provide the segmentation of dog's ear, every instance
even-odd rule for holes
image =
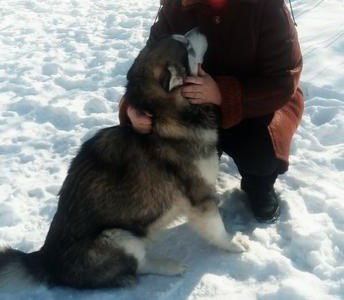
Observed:
[[[187,47],[189,43],[188,38],[183,35],[178,34],[174,34],[170,37],[173,39],[182,43]]]
[[[200,34],[199,28],[195,27],[183,35],[176,34],[172,35],[172,39],[181,42],[186,47],[188,55],[188,73],[193,76],[198,76],[198,64],[202,64],[203,60],[208,45],[206,37],[201,32]]]
[[[183,85],[183,80],[185,76],[185,68],[182,67],[175,64],[169,64],[167,67],[167,68],[169,72],[169,82],[168,91],[170,91],[174,89]]]
[[[159,83],[163,89],[167,92],[171,92],[174,89],[183,85],[183,80],[186,74],[185,68],[182,66],[175,63],[167,63],[167,65],[161,70],[159,75],[158,78]]]
[[[208,44],[205,35],[202,34],[197,27],[189,31],[185,34],[185,38],[187,41],[188,60],[190,72],[192,76],[197,76],[198,72],[198,64],[202,64],[203,62],[203,58],[207,49]]]

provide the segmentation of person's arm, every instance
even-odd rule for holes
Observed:
[[[218,85],[222,95],[222,127],[227,128],[239,123],[242,119],[256,117],[272,113],[286,104],[297,91],[300,76],[302,68],[302,58],[297,35],[295,28],[288,11],[282,0],[267,0],[265,6],[262,20],[257,52],[257,73],[259,73],[259,77],[246,79],[241,80],[237,78],[226,76],[219,76],[214,78]]]
[[[150,132],[152,128],[152,115],[146,112],[142,112],[137,110],[130,105],[129,104],[125,98],[125,96],[123,96],[120,101],[119,106],[119,120],[121,125],[130,124],[133,126],[136,131],[142,134],[146,134]]]

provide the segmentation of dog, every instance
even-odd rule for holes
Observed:
[[[185,35],[171,35],[148,45],[139,53],[127,74],[128,81],[125,96],[129,103],[137,109],[148,112],[153,116],[152,133],[140,134],[129,125],[120,125],[102,129],[82,145],[71,163],[66,177],[59,193],[58,207],[41,250],[27,254],[10,248],[0,250],[0,287],[9,286],[14,279],[29,284],[38,282],[53,286],[65,286],[81,289],[118,287],[136,282],[139,274],[181,275],[187,270],[184,264],[170,259],[154,259],[146,257],[146,247],[158,234],[165,227],[178,217],[185,216],[194,230],[215,246],[230,252],[242,252],[248,248],[248,241],[242,236],[231,237],[226,231],[218,210],[215,187],[218,168],[217,144],[218,108],[210,104],[193,105],[182,96],[180,88],[186,75],[195,73],[196,67],[206,48],[206,38],[195,29]]]

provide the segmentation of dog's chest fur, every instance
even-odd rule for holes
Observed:
[[[204,179],[207,182],[211,185],[215,185],[216,183],[217,176],[218,170],[218,156],[216,152],[213,152],[212,155],[207,158],[202,158],[195,162],[200,174]]]

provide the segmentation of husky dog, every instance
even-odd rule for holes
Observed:
[[[215,186],[218,167],[217,140],[218,112],[214,105],[193,105],[181,95],[180,88],[184,78],[195,66],[189,66],[191,56],[195,64],[200,56],[195,44],[200,44],[199,49],[204,52],[206,45],[205,37],[195,30],[184,36],[170,36],[145,47],[140,53],[127,74],[128,82],[125,96],[131,105],[138,109],[150,112],[153,116],[152,132],[148,134],[137,133],[129,124],[102,129],[82,145],[77,155],[72,161],[66,178],[60,191],[57,211],[53,219],[44,244],[39,251],[28,254],[9,248],[0,250],[0,286],[8,286],[14,278],[28,283],[41,282],[50,285],[62,285],[77,288],[100,288],[121,286],[135,281],[138,274],[178,275],[185,272],[185,265],[170,259],[149,259],[146,255],[146,246],[158,232],[177,217],[184,215],[195,230],[209,242],[229,252],[241,252],[247,250],[247,241],[241,236],[231,237],[226,231],[217,207]]]

